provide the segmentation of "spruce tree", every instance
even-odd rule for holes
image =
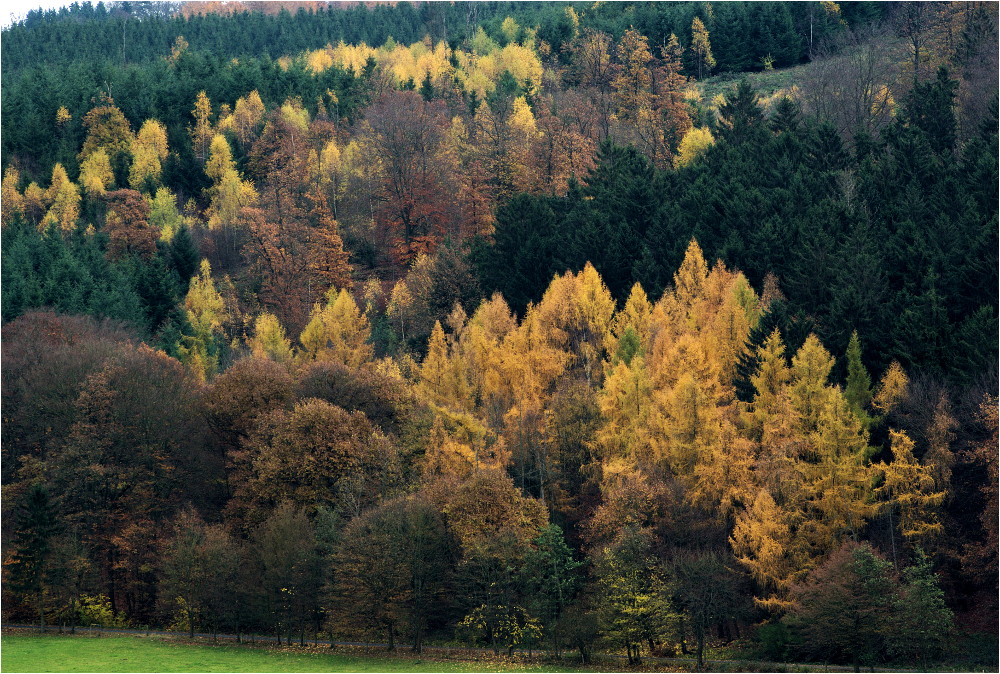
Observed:
[[[846,354],[848,372],[845,391],[845,396],[852,411],[860,420],[867,423],[870,419],[865,411],[872,398],[871,385],[871,379],[862,361],[862,353],[860,341],[857,331],[853,331],[851,336]]]
[[[27,601],[34,602],[38,614],[39,624],[44,630],[45,624],[45,596],[51,571],[50,556],[52,539],[59,531],[59,525],[46,488],[39,484],[34,484],[28,491],[19,509],[18,517],[19,523],[15,531],[13,546],[15,551],[11,560],[11,588]]]

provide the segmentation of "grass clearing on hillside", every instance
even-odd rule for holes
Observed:
[[[572,671],[564,665],[545,665],[504,658],[472,660],[452,660],[431,656],[356,655],[320,648],[298,648],[200,644],[177,640],[128,636],[74,636],[5,634],[2,638],[2,672],[545,672]]]

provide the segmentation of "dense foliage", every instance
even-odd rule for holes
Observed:
[[[817,3],[405,3],[243,11],[243,5],[115,3],[34,14],[4,31],[2,113],[4,606],[8,618],[279,634],[290,642],[318,632],[388,642],[460,639],[495,649],[616,650],[630,659],[679,649],[703,660],[707,643],[750,635],[761,656],[876,663],[925,663],[947,654],[956,631],[997,628],[997,15],[986,3]],[[784,66],[795,66],[779,90],[754,90]]]

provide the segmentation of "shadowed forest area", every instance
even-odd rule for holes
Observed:
[[[997,630],[998,5],[985,2],[827,2],[77,3],[58,11],[35,11],[2,31],[2,519],[4,621],[274,635],[414,645],[442,643],[566,653],[616,653],[636,667],[645,656],[727,654],[764,660],[923,668],[943,661],[995,667]]]

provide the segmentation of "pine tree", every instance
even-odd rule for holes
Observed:
[[[738,144],[751,141],[760,138],[760,133],[764,128],[763,113],[759,105],[759,98],[746,78],[740,80],[735,91],[731,95],[727,96],[725,101],[719,108],[719,131],[722,138],[733,144]]]
[[[200,255],[190,235],[189,228],[182,223],[170,242],[169,256],[170,264],[177,273],[181,283],[180,291],[186,295],[189,283],[191,278],[199,267],[200,261]]]
[[[862,361],[861,346],[857,331],[853,331],[851,336],[846,354],[848,375],[844,394],[855,415],[866,425],[872,422],[865,411],[872,399],[871,384],[871,379]]]
[[[953,613],[946,604],[944,592],[927,556],[919,551],[915,563],[903,571],[903,585],[894,606],[894,619],[891,623],[889,645],[890,652],[911,662],[917,661],[926,669],[930,660],[943,654],[952,638],[954,627]]]
[[[35,605],[41,628],[45,628],[46,597],[52,571],[52,539],[59,532],[60,528],[46,488],[36,483],[27,492],[19,510],[17,527],[14,534],[13,546],[14,552],[10,560],[11,584],[13,589]]]

